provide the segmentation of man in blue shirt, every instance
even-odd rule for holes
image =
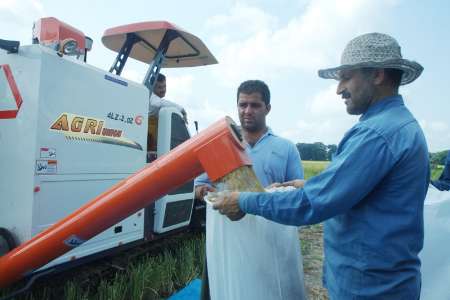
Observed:
[[[264,299],[273,300],[305,299],[301,254],[297,227],[281,225],[257,216],[250,215],[235,224],[207,206],[206,235],[207,272],[209,279],[209,290],[211,299],[254,300]],[[266,117],[270,110],[270,90],[264,82],[257,80],[250,80],[242,83],[239,87],[237,93],[237,108],[243,136],[246,146],[246,152],[252,160],[252,166],[258,179],[263,186],[267,186],[273,183],[303,178],[303,170],[301,165],[300,156],[294,144],[287,140],[277,136],[266,126]],[[204,173],[196,179],[194,184],[197,198],[202,198],[208,190],[212,190],[212,185]]]
[[[405,106],[402,98],[398,93],[399,85],[410,83],[420,75],[423,69],[419,64],[402,58],[397,40],[387,35],[378,33],[370,33],[355,38],[348,43],[342,55],[340,67],[319,71],[319,77],[338,79],[337,94],[343,97],[348,114],[361,115],[358,123],[347,132],[339,144],[335,157],[326,170],[306,182],[296,181],[292,183],[299,188],[294,191],[282,193],[234,193],[218,200],[213,207],[234,220],[240,219],[245,213],[259,215],[280,223],[298,225],[318,223],[324,221],[324,284],[327,288],[331,299],[416,299],[420,297],[421,278],[419,253],[423,246],[423,205],[429,181],[429,169],[428,152],[424,135],[417,121]]]

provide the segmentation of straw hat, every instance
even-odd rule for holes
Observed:
[[[323,78],[339,80],[338,72],[346,69],[369,68],[388,68],[399,69],[403,71],[401,85],[407,84],[418,78],[423,70],[423,68],[419,63],[402,58],[400,46],[394,38],[388,35],[380,33],[369,33],[356,37],[350,41],[345,48],[341,58],[341,66],[334,68],[324,69],[318,71],[319,76]]]

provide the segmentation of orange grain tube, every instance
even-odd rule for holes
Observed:
[[[227,117],[218,121],[206,129],[129,177],[118,183],[74,212],[0,258],[0,287],[5,287],[11,284],[63,254],[74,249],[63,242],[74,236],[85,241],[141,209],[204,172],[214,181],[223,176],[244,165],[251,165],[250,161],[244,150],[244,146],[235,133],[232,127],[234,123],[231,118]]]

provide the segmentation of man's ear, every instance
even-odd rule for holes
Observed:
[[[268,114],[270,112],[271,108],[271,107],[270,103],[266,105],[266,114]]]
[[[386,75],[386,74],[384,69],[376,69],[374,73],[373,83],[376,85],[380,85],[385,81]]]

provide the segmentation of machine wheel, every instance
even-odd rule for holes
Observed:
[[[0,228],[0,256],[2,256],[4,255],[16,247],[16,244],[14,239],[12,235],[8,230],[4,228]]]

